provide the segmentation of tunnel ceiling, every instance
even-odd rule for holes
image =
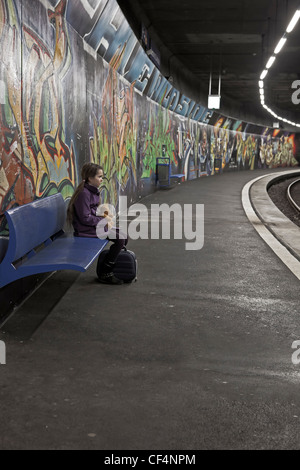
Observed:
[[[260,74],[282,35],[299,4],[299,0],[212,0],[208,1],[196,0],[119,0],[118,2],[139,38],[142,24],[148,29],[150,36],[159,38],[168,51],[161,60],[166,64],[166,74],[172,75],[172,62],[175,57],[195,76],[195,81],[200,80],[208,86],[211,69],[213,73],[212,93],[217,93],[218,77],[219,69],[221,69],[221,95],[235,100],[243,107],[251,107],[261,114],[262,110],[259,98],[258,81]],[[300,123],[300,106],[292,103],[292,95],[294,91],[291,87],[294,80],[300,79],[300,20],[271,68],[265,81],[266,103],[279,115]]]

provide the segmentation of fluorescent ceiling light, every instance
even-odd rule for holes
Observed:
[[[275,54],[278,54],[281,50],[285,43],[287,39],[288,38],[282,37],[278,43],[274,51]]]
[[[266,69],[269,69],[272,65],[274,62],[276,58],[275,56],[271,56],[268,61],[266,65]]]
[[[294,28],[300,17],[300,10],[296,10],[296,11],[286,30],[287,33],[290,33]]]
[[[208,95],[208,109],[220,109],[220,102],[221,96],[219,95]]]
[[[263,80],[266,76],[268,72],[269,71],[265,69],[261,74],[260,79]]]
[[[297,127],[300,127],[300,124],[294,122],[282,117],[277,115],[274,111],[265,104],[264,89],[264,83],[263,81],[267,74],[269,69],[273,64],[276,58],[275,55],[279,53],[287,40],[286,33],[289,33],[292,31],[300,18],[300,6],[296,11],[292,19],[286,29],[286,32],[282,38],[279,41],[276,47],[272,56],[268,60],[265,68],[262,72],[258,83],[259,85],[260,99],[262,107],[267,110],[270,114],[274,116],[275,119],[279,120]],[[275,120],[274,123],[275,125]]]

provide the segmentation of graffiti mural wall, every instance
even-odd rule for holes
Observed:
[[[172,172],[184,173],[187,180],[228,171],[296,165],[295,152],[295,135],[249,125],[219,116],[185,96],[165,79],[149,58],[134,35],[115,0],[0,0],[0,127],[1,131],[0,156],[0,235],[8,235],[3,214],[5,210],[60,191],[65,199],[69,198],[80,179],[80,167],[89,160],[103,165],[105,177],[101,189],[102,201],[118,204],[119,195],[127,195],[130,203],[154,190],[156,157],[162,156],[162,146],[172,162]]]
[[[38,2],[17,2],[0,0],[1,18],[1,51],[0,70],[1,102],[0,205],[1,214],[7,209],[59,191],[66,197],[72,194],[75,182],[75,155],[72,140],[66,140],[68,121],[67,117],[72,110],[65,95],[67,86],[65,79],[71,68],[71,52],[69,35],[64,17],[67,2],[61,2],[56,10],[47,10]],[[5,233],[4,219],[2,217],[1,234]],[[39,20],[34,22],[34,17]]]

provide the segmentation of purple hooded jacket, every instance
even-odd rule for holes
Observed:
[[[77,198],[74,204],[74,213],[73,222],[74,232],[74,236],[96,238],[97,236],[96,231],[96,227],[98,223],[103,217],[96,216],[96,211],[99,204],[99,199],[100,195],[99,191],[96,187],[89,184],[85,182],[83,190],[79,193]]]

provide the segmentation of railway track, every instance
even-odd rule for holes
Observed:
[[[274,183],[268,188],[268,192],[269,196],[273,202],[281,211],[287,217],[294,223],[300,227],[300,181],[299,174],[289,178],[285,178],[281,179]]]
[[[287,190],[287,198],[289,202],[295,210],[296,209],[300,214],[300,178],[298,178],[288,185]]]

